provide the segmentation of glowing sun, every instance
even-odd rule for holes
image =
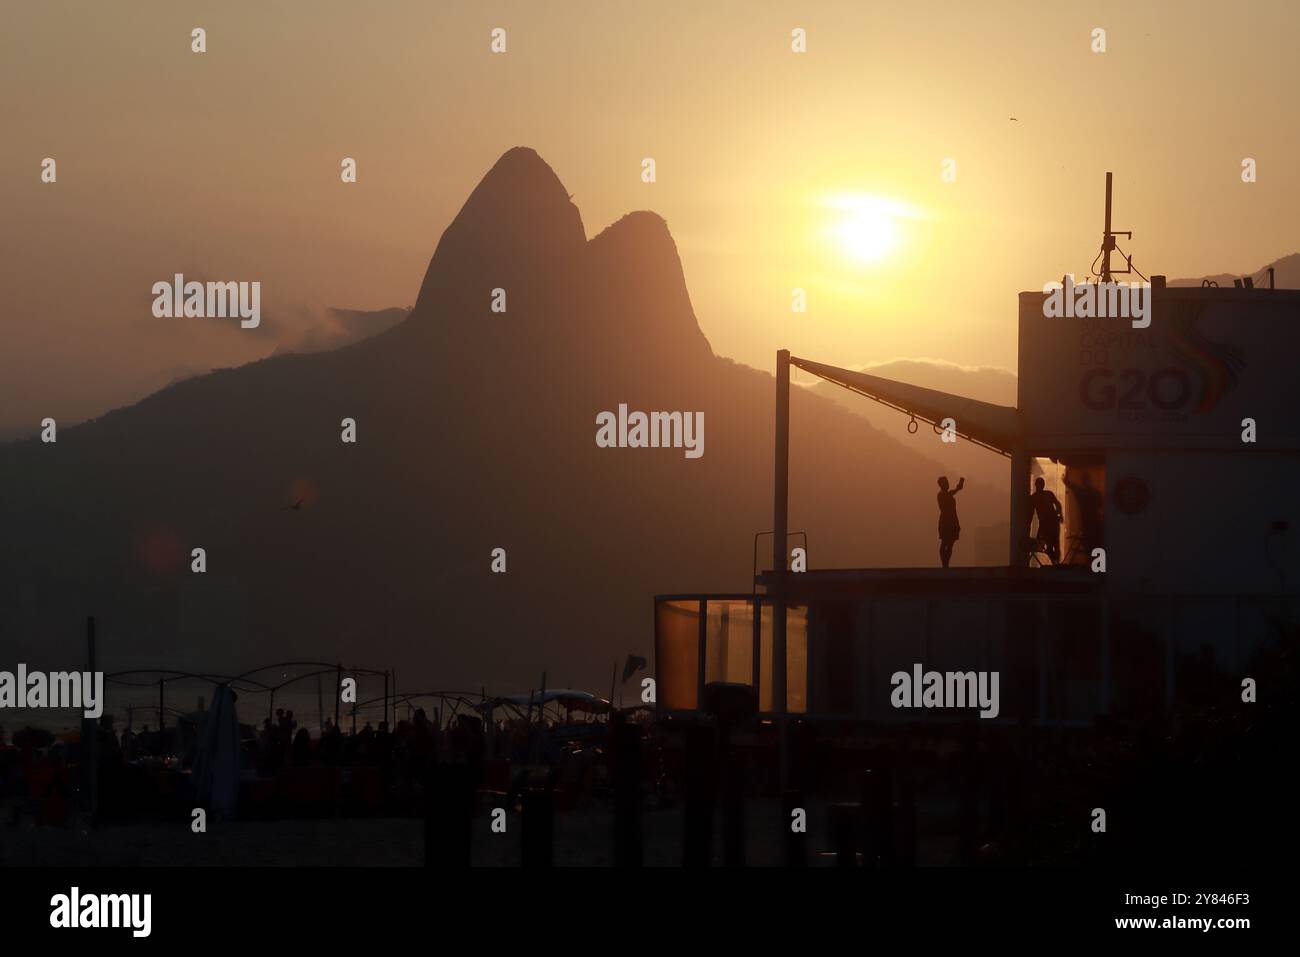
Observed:
[[[879,197],[867,195],[846,195],[833,198],[826,204],[839,211],[840,216],[830,229],[832,239],[844,255],[858,263],[874,263],[883,260],[897,248],[900,239],[899,220],[911,216],[911,211],[902,204]]]

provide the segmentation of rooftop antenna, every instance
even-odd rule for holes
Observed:
[[[1112,270],[1110,262],[1111,251],[1117,248],[1115,239],[1119,234],[1131,239],[1132,231],[1118,231],[1112,230],[1112,172],[1108,171],[1106,175],[1105,210],[1105,219],[1103,241],[1101,252],[1102,260],[1101,282],[1110,282],[1113,274],[1127,274],[1132,273],[1131,256],[1124,255],[1126,268],[1122,270]]]

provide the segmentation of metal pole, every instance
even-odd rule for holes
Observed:
[[[1108,598],[1102,597],[1101,602],[1102,627],[1101,632],[1101,693],[1100,710],[1103,715],[1108,715],[1110,711],[1110,669],[1111,647],[1111,631],[1110,602]]]
[[[1102,282],[1111,282],[1110,253],[1113,243],[1111,231],[1112,213],[1112,173],[1108,171],[1106,175],[1105,210],[1105,221],[1103,243]]]
[[[389,705],[389,672],[386,670],[384,674],[384,701],[382,722],[386,725],[388,721]]]
[[[1166,630],[1164,634],[1165,654],[1165,712],[1170,712],[1174,710],[1175,688],[1175,637],[1171,631]]]
[[[708,604],[707,599],[701,598],[697,604],[697,643],[696,710],[703,710],[705,706],[705,695],[707,668],[707,639]]]
[[[1038,690],[1039,718],[1040,724],[1045,728],[1047,724],[1048,702],[1048,660],[1047,607],[1040,599],[1037,603],[1037,630],[1039,685]]]
[[[787,703],[786,618],[785,577],[788,522],[789,395],[790,355],[788,349],[777,352],[776,373],[775,433],[774,462],[773,583],[772,708],[778,716],[780,787],[782,791],[788,790],[788,730],[785,718]]]
[[[1026,543],[1030,521],[1028,502],[1028,478],[1030,467],[1030,457],[1027,450],[1023,445],[1017,444],[1012,449],[1010,463],[1011,476],[1010,481],[1011,496],[1009,542],[1009,564],[1012,569],[1012,574],[1017,574],[1027,566]]]

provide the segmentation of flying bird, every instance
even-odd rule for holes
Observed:
[[[288,505],[283,507],[282,510],[301,510],[301,506],[303,505],[303,499],[299,498],[293,505]]]
[[[1018,118],[1013,116],[1013,117],[1008,118],[1013,122],[1018,122]]]

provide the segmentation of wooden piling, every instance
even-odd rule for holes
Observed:
[[[960,808],[959,833],[959,861],[964,866],[974,866],[978,861],[978,803],[980,768],[979,753],[979,735],[978,718],[972,716],[964,720],[961,730],[961,749],[957,761],[959,780]]]
[[[476,764],[436,764],[426,775],[425,799],[424,866],[436,866],[444,868],[461,868],[470,866],[472,852],[473,808],[478,772]]]
[[[916,829],[915,771],[910,760],[906,760],[910,753],[901,764],[897,774],[898,798],[895,818],[898,841],[898,865],[905,867],[915,866],[917,850]]]
[[[615,712],[609,725],[612,781],[614,793],[614,864],[618,867],[639,867],[643,864],[642,789],[643,768],[642,763],[642,737],[640,727]]]
[[[683,828],[684,847],[683,854],[683,867],[709,867],[712,863],[714,797],[713,790],[713,765],[714,735],[711,728],[701,725],[690,727],[686,735]]]
[[[548,788],[527,788],[522,796],[521,847],[521,863],[523,867],[553,867],[554,821],[553,792]]]
[[[744,820],[744,766],[732,747],[722,757],[723,776],[722,801],[723,857],[724,865],[728,867],[744,867],[746,863]]]
[[[864,816],[863,845],[864,867],[895,867],[898,859],[896,844],[896,819],[893,794],[893,767],[889,754],[880,751],[874,758],[872,768],[864,772],[861,778],[861,803]]]
[[[807,853],[808,839],[807,829],[807,811],[802,792],[798,790],[792,789],[782,792],[782,803],[784,838],[784,863],[786,867],[808,867]],[[796,809],[802,809],[804,813],[804,832],[795,832],[792,827]]]
[[[856,830],[861,808],[857,803],[843,802],[830,805],[828,809],[828,829],[837,867],[854,867],[858,866]]]

